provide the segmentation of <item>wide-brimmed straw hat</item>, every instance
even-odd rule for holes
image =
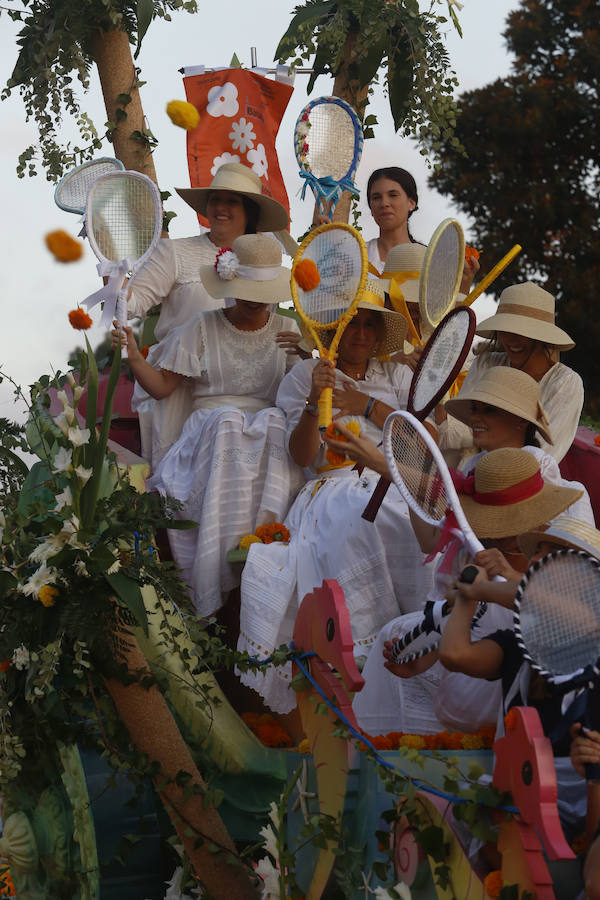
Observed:
[[[280,244],[274,239],[262,234],[249,234],[238,237],[233,243],[231,248],[224,248],[220,251],[214,264],[200,267],[200,277],[203,285],[211,296],[218,299],[227,297],[271,304],[291,299],[290,284],[290,270],[281,266],[282,253]]]
[[[476,330],[476,334],[483,337],[491,337],[496,331],[519,335],[551,345],[565,351],[574,347],[575,343],[567,333],[555,325],[555,299],[549,292],[530,282],[508,286],[501,294],[495,315],[481,322]]]
[[[390,250],[387,256],[381,278],[389,282],[389,287],[385,289],[390,293],[390,301],[394,304],[393,294],[396,287],[400,289],[406,301],[418,303],[419,299],[419,276],[427,248],[423,245],[418,243],[398,244]]]
[[[253,201],[259,207],[259,214],[256,227],[257,231],[277,231],[286,229],[289,222],[288,213],[280,203],[262,193],[262,183],[260,177],[251,169],[242,163],[224,163],[217,171],[210,185],[206,187],[175,189],[179,196],[196,211],[202,215],[206,215],[207,202],[211,192],[218,191],[226,191],[244,196]]]
[[[465,424],[470,425],[471,402],[475,401],[487,404],[513,414],[535,425],[536,429],[547,443],[552,444],[553,440],[549,427],[549,423],[541,402],[539,385],[532,377],[520,370],[505,366],[493,366],[483,373],[476,382],[463,388],[457,397],[446,402],[445,407],[448,412]]]
[[[519,536],[518,543],[524,554],[529,558],[535,553],[538,543],[542,541],[561,547],[582,550],[600,560],[600,531],[587,523],[566,515],[560,515],[545,528],[528,532]]]
[[[385,294],[387,286],[383,280],[369,275],[361,298],[358,304],[358,309],[365,309],[375,312],[382,317],[384,328],[384,336],[377,344],[374,355],[380,358],[384,358],[403,349],[408,327],[407,319],[398,313],[385,307]],[[317,329],[323,347],[328,347],[335,334],[335,330]],[[315,347],[315,343],[308,329],[301,328],[305,338],[311,349]]]
[[[544,483],[537,460],[533,454],[523,449],[506,448],[491,451],[482,456],[475,466],[473,477],[465,479],[466,485],[460,489],[459,499],[464,512],[473,530],[480,539],[509,537],[534,530],[551,521],[582,496],[582,491],[553,484]]]

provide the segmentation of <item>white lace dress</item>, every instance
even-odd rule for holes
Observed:
[[[584,391],[582,379],[577,373],[558,361],[553,365],[539,382],[541,401],[549,421],[550,429],[554,442],[551,446],[538,437],[542,449],[560,462],[566,454],[574,439],[578,426],[584,399]],[[449,415],[447,420],[439,426],[438,433],[439,446],[443,450],[453,450],[472,447],[472,434],[470,428]],[[509,364],[507,354],[498,352],[484,352],[473,360],[462,387],[462,391],[476,383],[483,373],[493,366]]]
[[[208,616],[221,606],[222,595],[239,584],[239,576],[226,560],[227,551],[237,546],[240,538],[258,525],[282,520],[303,480],[301,469],[294,464],[287,451],[285,414],[274,406],[275,396],[289,359],[275,341],[276,332],[289,327],[288,319],[272,313],[266,326],[256,331],[240,331],[229,322],[222,309],[198,315],[171,333],[157,347],[154,365],[188,376],[194,410],[185,423],[181,435],[161,461],[147,486],[184,502],[181,517],[199,522],[198,529],[168,532],[172,551],[187,583],[198,614]]]
[[[143,317],[155,305],[162,304],[155,332],[156,339],[161,342],[171,330],[184,324],[198,313],[223,307],[224,302],[213,298],[207,293],[200,280],[200,266],[214,263],[218,249],[210,240],[207,233],[187,238],[161,240],[152,256],[132,281],[132,292],[128,302],[128,317]],[[142,453],[154,470],[166,452],[179,436],[184,423],[193,409],[189,383],[183,383],[168,397],[161,400],[154,400],[136,383],[132,406],[138,413],[142,444]],[[157,366],[157,345],[153,345],[148,356],[148,363]]]
[[[327,462],[322,448],[313,467],[305,470],[308,478],[284,521],[291,534],[290,544],[251,545],[242,578],[239,649],[265,659],[275,647],[290,641],[300,600],[326,578],[336,578],[344,591],[350,614],[356,656],[367,656],[380,626],[400,613],[421,607],[431,585],[431,567],[422,565],[423,556],[412,531],[406,505],[392,484],[373,524],[360,517],[380,477],[368,468],[360,475],[350,467],[317,472]],[[337,385],[347,383],[395,408],[405,408],[411,377],[408,367],[374,361],[370,363],[364,381],[356,382],[336,370]],[[311,386],[311,373],[316,360],[299,362],[283,380],[276,401],[286,413],[288,437],[298,423]],[[268,668],[264,674],[242,674],[242,681],[258,691],[272,709],[284,713],[295,707],[295,694],[289,687],[291,666]],[[345,416],[341,423],[354,419],[360,423],[361,432],[379,443],[382,431],[362,416]]]

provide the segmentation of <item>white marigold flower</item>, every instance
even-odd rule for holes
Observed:
[[[280,900],[280,888],[278,871],[267,856],[259,861],[256,867],[256,872],[263,882],[261,896],[262,900]]]
[[[77,476],[83,485],[88,481],[91,476],[93,472],[93,468],[86,468],[82,465],[78,465],[74,470]]]
[[[277,838],[271,826],[268,825],[259,830],[261,831],[259,832],[263,839],[265,849],[276,861],[279,857]]]
[[[28,558],[30,562],[39,563],[44,563],[52,556],[58,552],[57,548],[48,540],[45,541],[39,544],[30,554]]]
[[[55,510],[59,511],[66,506],[73,506],[73,499],[70,487],[68,485],[62,492],[56,495],[56,505]]]
[[[72,450],[61,447],[58,451],[53,462],[53,468],[55,472],[66,472],[71,468],[72,462]]]
[[[29,667],[30,659],[30,655],[28,649],[22,644],[13,651],[11,660],[14,667],[18,670],[23,670]]]
[[[45,561],[20,589],[26,596],[33,595],[37,596],[41,588],[46,585],[55,583],[58,573],[55,569],[48,568]]]
[[[219,254],[215,263],[215,266],[217,273],[221,279],[229,281],[236,277],[239,265],[239,259],[236,253],[231,250],[227,250]]]
[[[65,438],[68,434],[70,423],[63,412],[54,418],[54,423],[61,431]]]
[[[91,432],[88,428],[80,429],[77,425],[69,428],[67,437],[74,447],[83,446],[89,442]]]

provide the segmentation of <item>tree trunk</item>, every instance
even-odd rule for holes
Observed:
[[[246,871],[238,862],[239,856],[217,810],[204,802],[203,793],[189,793],[190,786],[197,785],[204,790],[205,785],[162,694],[156,685],[147,690],[137,682],[126,685],[116,679],[108,678],[104,682],[137,750],[160,765],[160,770],[154,781],[156,789],[168,812],[195,873],[211,897],[224,900],[256,900],[258,893],[252,884]],[[127,665],[130,672],[138,678],[153,678],[147,663],[134,637],[128,633]],[[179,772],[189,773],[191,778],[187,788],[174,783]],[[195,846],[200,836],[204,839],[200,847]],[[223,852],[213,852],[216,845]]]
[[[123,31],[116,30],[108,32],[101,32],[92,44],[92,54],[96,62],[102,88],[108,120],[116,123],[113,138],[115,156],[124,164],[126,169],[142,172],[158,184],[151,150],[147,145],[131,137],[133,131],[142,131],[146,126],[138,88],[134,87],[137,77],[127,34]],[[116,100],[121,94],[131,96],[131,101],[124,106]],[[119,111],[125,112],[127,118],[119,118]]]
[[[356,111],[361,122],[364,120],[365,109],[368,92],[368,86],[360,87],[359,81],[350,79],[349,72],[349,66],[355,59],[356,32],[349,32],[344,47],[344,63],[334,79],[333,95],[345,100]],[[348,222],[350,214],[352,196],[348,191],[344,191],[334,211],[332,221]],[[321,220],[321,215],[316,203],[313,219],[313,223],[318,224]]]

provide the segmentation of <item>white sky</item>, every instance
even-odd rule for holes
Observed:
[[[60,211],[53,201],[54,188],[43,175],[19,180],[15,172],[18,154],[37,137],[34,125],[25,123],[24,107],[18,94],[0,104],[0,181],[4,210],[2,225],[2,255],[0,368],[26,387],[39,376],[54,369],[65,369],[69,353],[79,341],[67,320],[67,312],[99,286],[95,258],[87,243],[82,261],[66,266],[55,262],[42,243],[46,232],[62,227],[75,236],[79,229],[76,216]],[[183,12],[173,14],[173,22],[154,21],[146,36],[138,62],[147,85],[142,89],[142,103],[151,128],[159,140],[155,162],[161,189],[188,186],[184,131],[172,126],[164,110],[169,99],[186,99],[178,69],[185,65],[219,66],[228,64],[234,51],[245,66],[250,64],[250,46],[256,46],[259,66],[270,66],[277,43],[289,24],[295,0],[219,0],[218,4],[200,0],[196,17]],[[461,16],[463,39],[448,25],[447,47],[462,90],[482,86],[508,73],[510,63],[501,34],[508,12],[518,6],[517,0],[465,0]],[[414,173],[419,191],[419,209],[411,219],[411,231],[417,239],[426,242],[439,222],[455,212],[446,200],[426,186],[427,166],[412,143],[395,135],[387,101],[379,91],[369,109],[379,118],[375,139],[366,141],[356,183],[363,192],[370,172],[380,165],[400,165]],[[291,138],[298,113],[307,102],[306,77],[300,75],[280,129],[277,149],[291,204],[293,235],[304,233],[312,216],[312,193],[300,202],[300,186]],[[18,53],[15,41],[18,28],[4,13],[0,20],[0,81],[3,86],[11,72]],[[179,214],[171,223],[170,236],[181,237],[198,232],[196,214],[174,194],[167,206]],[[106,117],[96,76],[84,105],[100,129]],[[12,386],[0,384],[0,417],[22,418],[12,399]],[[368,238],[377,234],[365,201],[361,199],[363,235]],[[332,93],[332,78],[320,77],[310,98]],[[488,314],[492,303],[484,297],[473,306],[480,317]],[[87,333],[92,346],[101,340],[104,332],[95,324]],[[468,242],[470,223],[460,216]],[[62,134],[78,141],[70,125]],[[110,144],[101,155],[112,155]]]

